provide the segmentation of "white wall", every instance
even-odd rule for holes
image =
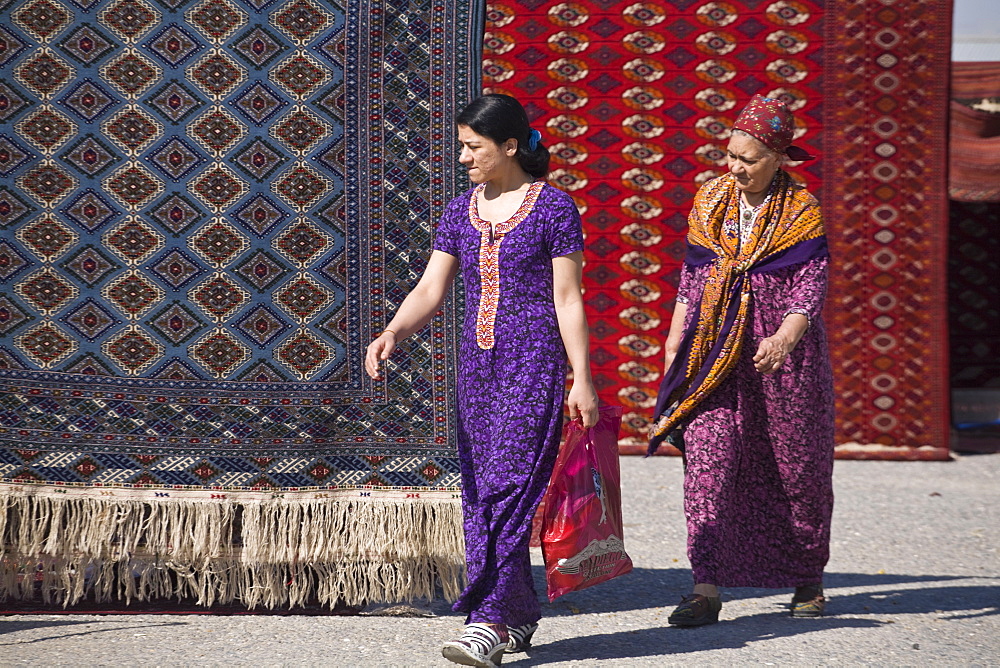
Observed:
[[[954,0],[953,38],[952,61],[1000,61],[1000,0]]]

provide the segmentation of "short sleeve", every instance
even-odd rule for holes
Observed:
[[[572,198],[561,190],[548,186],[557,194],[549,205],[547,233],[547,244],[549,252],[551,258],[561,257],[584,249],[584,243],[581,217]]]
[[[468,201],[468,196],[460,196],[453,199],[446,208],[438,222],[435,232],[433,250],[437,250],[456,257],[460,256],[460,247],[461,227],[463,212],[467,221]]]

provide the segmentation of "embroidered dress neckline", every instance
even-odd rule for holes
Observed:
[[[537,180],[530,185],[520,206],[511,217],[495,226],[479,217],[477,202],[479,192],[486,186],[482,183],[474,189],[469,204],[469,212],[470,222],[480,234],[479,263],[481,290],[476,323],[476,333],[477,345],[482,349],[492,349],[495,344],[495,324],[500,298],[500,249],[504,236],[530,215],[545,183]]]
[[[494,244],[517,226],[520,222],[524,220],[531,211],[545,183],[544,181],[535,181],[530,184],[518,209],[507,220],[494,224],[480,217],[478,207],[478,196],[485,189],[486,183],[480,184],[473,190],[469,206],[470,220],[475,228],[487,237],[490,244]]]

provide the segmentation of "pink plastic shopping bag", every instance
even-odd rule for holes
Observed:
[[[624,548],[622,526],[618,437],[622,413],[622,407],[605,406],[601,408],[599,422],[590,429],[584,429],[578,421],[569,421],[564,428],[564,438],[543,503],[541,542],[545,564],[549,601],[570,592],[594,585],[632,571],[632,563]]]

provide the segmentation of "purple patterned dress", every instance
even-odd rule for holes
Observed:
[[[469,584],[453,608],[468,613],[467,623],[503,623],[514,627],[538,621],[540,609],[532,578],[529,549],[531,521],[549,480],[559,445],[567,366],[554,306],[552,259],[584,249],[581,220],[571,197],[544,182],[532,183],[518,212],[491,232],[489,223],[477,217],[477,187],[452,200],[441,219],[433,248],[459,258],[466,297],[466,310],[458,362],[458,445],[463,485],[462,498]]]
[[[829,553],[830,524],[833,504],[832,477],[834,446],[833,381],[822,314],[826,290],[828,258],[820,258],[768,273],[751,274],[752,304],[744,347],[739,361],[725,381],[695,409],[684,428],[686,464],[684,494],[688,533],[688,552],[695,582],[737,587],[786,588],[820,583]],[[774,334],[790,311],[808,316],[810,326],[779,371],[767,376],[756,371],[752,359],[761,339]],[[710,266],[695,268],[685,265],[681,275],[678,302],[698,303]],[[690,328],[694,309],[689,307],[685,329]]]

